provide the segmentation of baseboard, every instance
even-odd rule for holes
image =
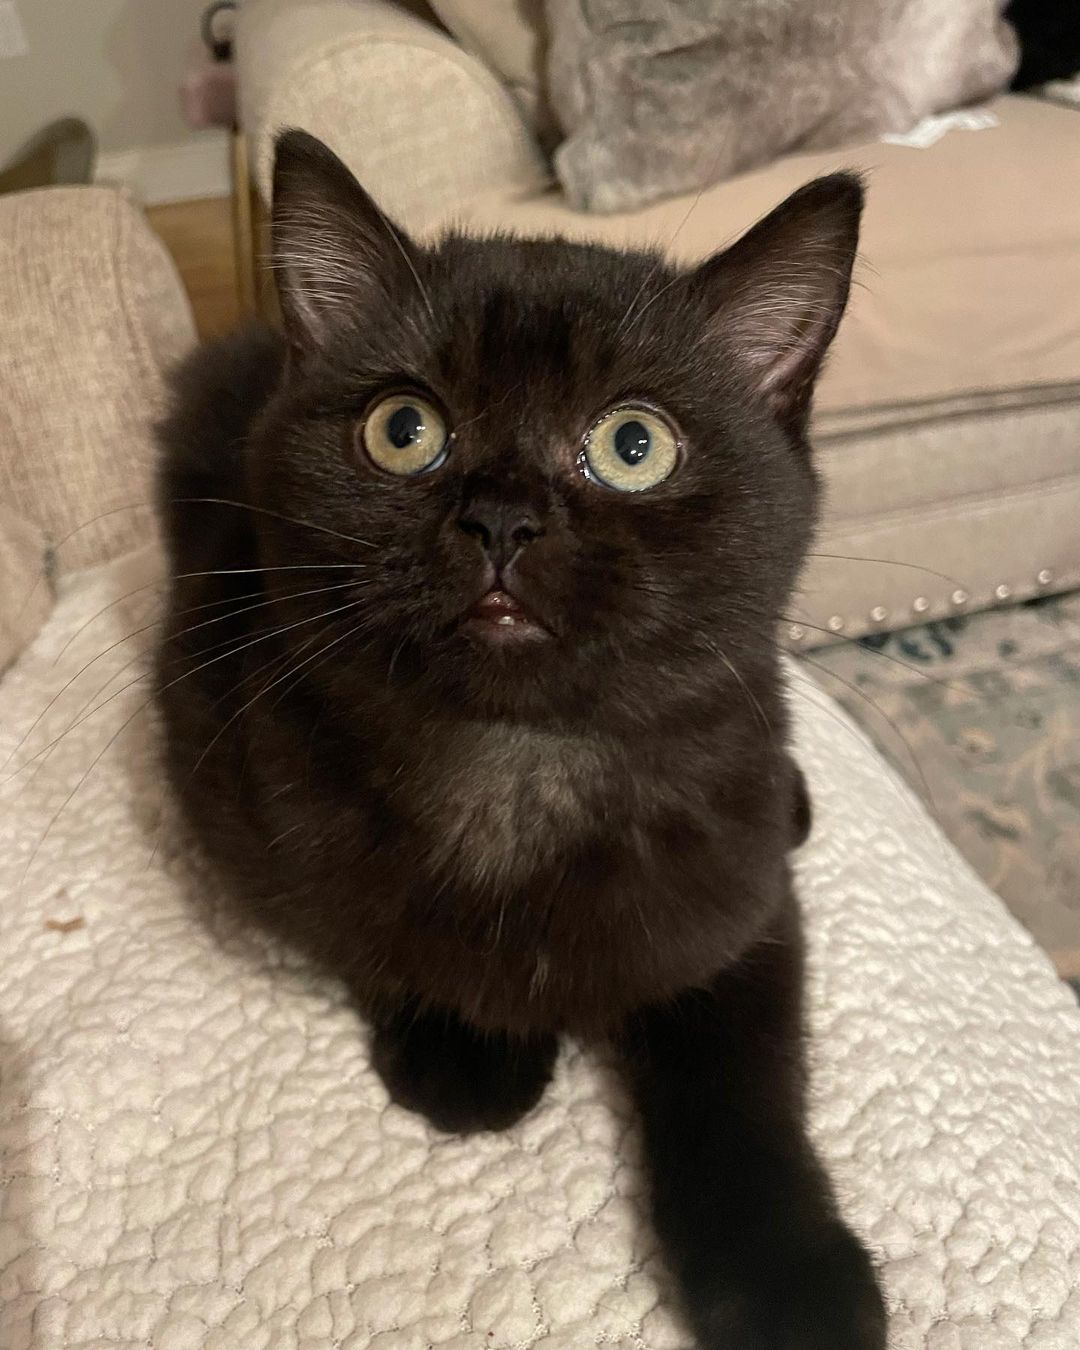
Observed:
[[[201,198],[227,196],[230,192],[230,182],[227,132],[200,133],[197,138],[183,142],[104,153],[98,157],[95,181],[125,186],[146,206]]]

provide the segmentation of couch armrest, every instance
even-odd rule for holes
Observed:
[[[408,229],[421,232],[444,223],[479,193],[534,193],[550,180],[544,159],[509,94],[487,68],[429,23],[383,0],[250,0],[239,9],[237,43],[241,119],[249,144],[256,183],[264,203],[269,201],[274,135],[283,128],[296,125],[323,139],[349,166],[385,210]]]
[[[155,449],[153,425],[164,409],[166,372],[196,340],[191,313],[173,262],[141,213],[120,192],[100,187],[67,187],[0,196],[0,503],[39,531],[53,552],[57,574],[107,560],[148,541],[153,535],[151,500]]]

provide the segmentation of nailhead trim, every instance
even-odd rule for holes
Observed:
[[[1003,581],[993,588],[992,598],[999,602],[1005,602],[1014,596],[1029,593],[1029,586],[1016,587]],[[949,592],[948,601],[954,608],[961,609],[968,605],[972,597],[966,589],[958,587]],[[914,597],[911,606],[913,613],[921,615],[933,610],[932,598],[921,595]],[[869,611],[868,618],[871,624],[882,625],[890,618],[888,609],[882,605],[875,605]],[[1036,588],[1046,588],[1054,582],[1056,574],[1049,568],[1042,568],[1036,573],[1035,584]],[[848,625],[844,616],[835,613],[826,620],[828,630],[836,634],[844,632]],[[804,625],[793,623],[788,625],[787,631],[789,639],[794,642],[802,642],[809,634]]]

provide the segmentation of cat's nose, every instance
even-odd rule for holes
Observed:
[[[545,532],[537,513],[520,504],[488,499],[473,499],[467,505],[457,520],[458,528],[465,534],[478,539],[484,551],[497,568],[505,566],[525,547]]]

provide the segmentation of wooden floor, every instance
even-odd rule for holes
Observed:
[[[217,336],[235,327],[241,316],[237,287],[230,198],[224,197],[183,202],[146,208],[147,217],[170,251],[177,265],[191,301],[199,333],[203,337]]]

